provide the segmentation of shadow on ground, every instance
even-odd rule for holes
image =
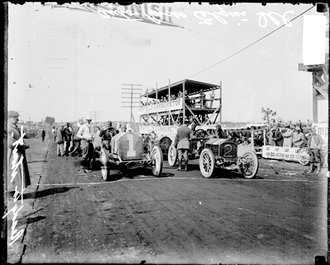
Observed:
[[[27,193],[23,195],[23,199],[38,198],[43,197],[54,194],[63,193],[68,191],[74,188],[78,188],[76,187],[57,187],[55,188],[51,188],[42,190],[35,192]]]

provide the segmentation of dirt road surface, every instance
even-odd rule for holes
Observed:
[[[260,159],[260,168],[256,179],[245,179],[236,172],[217,171],[217,177],[210,179],[204,179],[199,172],[197,163],[191,164],[189,172],[179,172],[165,163],[162,176],[158,178],[138,172],[129,177],[122,176],[119,172],[113,171],[117,176],[117,181],[103,182],[99,169],[90,173],[85,173],[80,170],[80,158],[76,157],[61,158],[56,155],[54,145],[35,139],[30,141],[31,148],[28,153],[29,164],[32,175],[32,186],[24,193],[24,210],[19,216],[18,228],[23,227],[25,232],[21,239],[8,248],[8,260],[29,263],[62,262],[81,263],[139,263],[144,260],[149,263],[239,263],[276,264],[313,264],[316,255],[327,256],[327,180],[325,170],[320,174],[306,174],[307,168],[295,163]],[[8,215],[8,234],[12,224]],[[13,204],[9,199],[8,208]]]

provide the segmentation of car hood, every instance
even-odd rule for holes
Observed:
[[[215,145],[220,145],[224,143],[226,143],[237,144],[229,139],[219,138],[212,138],[214,139],[209,139],[206,143],[206,144]]]

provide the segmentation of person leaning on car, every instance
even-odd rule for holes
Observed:
[[[112,127],[112,123],[113,122],[109,121],[105,123],[104,126],[100,132],[99,136],[101,137],[102,141],[102,146],[106,148],[107,150],[111,150],[111,140],[116,134],[116,130]]]
[[[185,163],[185,170],[188,171],[188,151],[190,147],[190,139],[192,132],[192,131],[184,122],[182,125],[178,127],[176,136],[175,137],[174,146],[177,148],[178,152],[178,162],[179,166],[177,170],[182,170],[182,158],[184,159]]]

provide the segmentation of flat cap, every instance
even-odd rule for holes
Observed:
[[[9,119],[11,117],[18,117],[19,115],[19,113],[15,111],[9,111],[8,114]]]
[[[86,117],[85,120],[92,120],[92,118],[88,117]]]

